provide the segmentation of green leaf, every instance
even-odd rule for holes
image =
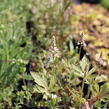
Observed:
[[[75,74],[82,77],[85,75],[81,72],[83,71],[78,67],[76,65],[72,64],[71,67],[74,68],[72,69],[76,71]]]
[[[88,71],[90,66],[90,65],[89,61],[86,56],[84,56],[80,62],[80,64],[82,71]]]
[[[47,79],[43,76],[42,76],[35,72],[31,72],[31,74],[35,81],[38,85],[43,87],[47,89],[48,87],[47,83]]]
[[[100,91],[100,93],[109,93],[109,83],[105,83],[105,84],[101,86]]]
[[[93,95],[96,96],[99,94],[99,86],[94,80],[93,85],[92,83],[90,88],[91,90]]]
[[[45,93],[46,92],[45,88],[44,88],[40,86],[36,86],[38,87],[34,87],[34,91],[41,93]]]
[[[76,76],[80,77],[84,77],[83,73],[80,73],[76,71],[73,71],[73,74]]]
[[[87,73],[87,77],[88,76],[95,72],[96,70],[96,68],[94,67]]]
[[[44,96],[49,97],[50,97],[50,92],[46,89],[42,87],[38,86],[36,86],[35,88],[34,86],[34,91],[44,94]]]
[[[97,75],[95,80],[98,82],[108,81],[108,77],[105,75]]]
[[[52,79],[51,77],[49,87],[52,88],[56,85],[56,77],[52,76]]]
[[[71,39],[69,45],[70,51],[74,50],[74,46],[72,42],[72,41]]]

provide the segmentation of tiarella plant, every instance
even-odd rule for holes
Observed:
[[[65,103],[70,102],[72,106],[78,108],[86,105],[87,102],[91,107],[94,106],[96,107],[99,103],[100,106],[101,100],[106,100],[106,99],[108,96],[108,91],[109,85],[107,76],[103,75],[98,75],[100,74],[95,73],[97,68],[93,66],[92,66],[87,57],[88,56],[82,56],[84,57],[80,60],[78,60],[78,55],[76,56],[73,55],[74,52],[71,51],[75,50],[73,47],[72,48],[68,58],[64,57],[61,59],[57,61],[53,60],[55,61],[53,62],[47,68],[45,63],[42,59],[40,62],[42,62],[39,64],[43,67],[41,69],[37,68],[37,72],[31,72],[32,77],[33,77],[36,84],[34,87],[35,94],[36,92],[44,94],[43,99],[50,100],[52,101],[54,99],[53,95],[57,98],[58,102],[62,102],[64,96],[65,99]],[[99,84],[105,81],[104,86],[103,84],[100,88]],[[66,101],[67,100],[69,95],[71,95],[68,101]],[[85,91],[86,86],[88,86],[88,87]],[[70,44],[70,47],[74,46]],[[105,87],[105,90],[102,89]],[[67,108],[70,107],[69,105]],[[105,103],[104,107],[106,105]],[[57,106],[58,108],[58,105]]]

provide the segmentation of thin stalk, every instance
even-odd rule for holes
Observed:
[[[90,90],[88,90],[87,95],[85,97],[87,100],[90,94]]]
[[[83,96],[84,86],[85,80],[83,78],[82,85],[82,94]]]

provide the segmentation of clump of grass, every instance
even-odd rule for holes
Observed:
[[[21,71],[23,70],[21,69],[25,69],[25,65],[29,62],[28,61],[31,57],[32,46],[31,45],[31,39],[28,37],[27,37],[25,25],[28,15],[27,17],[28,10],[26,10],[28,2],[20,0],[17,2],[16,2],[13,0],[8,1],[4,0],[5,1],[0,2],[1,5],[0,6],[0,43],[0,80],[0,93],[4,94],[0,96],[0,102],[1,102],[7,99],[7,101],[9,97],[12,93],[12,92],[16,86],[17,82],[17,81],[19,78],[19,76],[18,75],[24,71],[26,70]],[[25,43],[25,46],[23,46],[21,45]],[[3,93],[3,92],[7,92],[7,93]],[[9,91],[9,95],[8,92],[8,90]],[[12,90],[9,89],[11,88]]]

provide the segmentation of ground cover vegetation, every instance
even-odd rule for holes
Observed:
[[[4,0],[0,2],[0,66],[0,109],[92,109],[109,109],[109,98],[108,61],[108,42],[107,37],[109,21],[108,20],[108,11],[100,6],[91,5],[84,4],[77,6],[70,0],[40,0],[17,0],[19,1],[12,0],[8,1]],[[99,8],[99,13],[95,10]],[[101,28],[101,24],[105,28],[103,29]],[[105,0],[102,2],[104,7]],[[97,37],[101,35],[102,37]],[[93,10],[91,7],[93,6]],[[96,40],[97,38],[98,42]]]

